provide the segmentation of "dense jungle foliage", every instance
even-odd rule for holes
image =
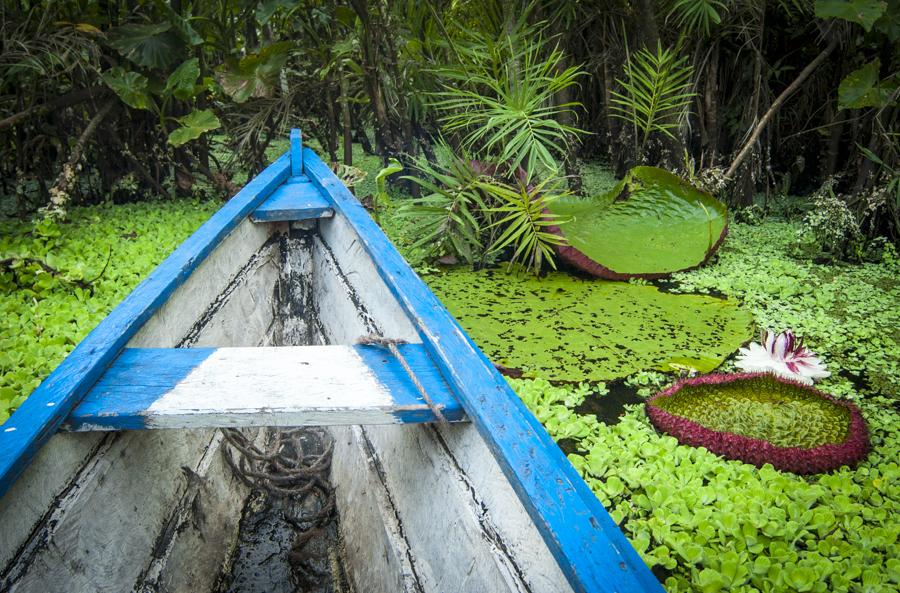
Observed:
[[[662,165],[693,178],[734,205],[749,206],[760,192],[764,208],[781,196],[820,192],[816,217],[828,217],[833,236],[821,237],[825,249],[854,254],[874,235],[898,239],[900,192],[897,133],[900,5],[897,0],[642,0],[637,2],[377,0],[326,2],[302,0],[84,0],[50,1],[8,0],[0,10],[0,192],[15,199],[14,209],[23,216],[39,208],[62,214],[70,204],[205,192],[228,197],[242,172],[254,173],[263,165],[266,146],[293,125],[318,140],[331,161],[352,165],[350,142],[359,141],[368,151],[409,164],[424,156],[424,176],[431,179],[441,147],[511,173],[522,166],[530,182],[557,187],[553,179],[565,173],[573,191],[581,190],[580,164],[590,158],[610,160],[619,177],[635,164]],[[489,197],[489,208],[517,202],[500,184]],[[471,224],[496,222],[498,212],[476,213]],[[467,256],[468,228],[453,240]]]

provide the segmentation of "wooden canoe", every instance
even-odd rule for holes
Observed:
[[[335,444],[329,477],[335,493],[343,565],[351,590],[362,593],[663,591],[658,582],[547,433],[385,237],[360,204],[294,130],[290,150],[250,182],[167,259],[95,328],[0,428],[0,591],[38,592],[216,591],[230,567],[250,492],[223,461],[223,427],[327,426]],[[401,360],[384,347],[359,343],[371,334],[398,341]]]

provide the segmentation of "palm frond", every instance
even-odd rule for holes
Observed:
[[[673,131],[678,128],[696,94],[692,89],[693,67],[687,63],[687,57],[678,55],[677,51],[658,45],[655,53],[645,48],[631,55],[625,64],[625,80],[617,80],[624,92],[612,92],[611,109],[613,116],[627,121],[633,125],[640,135],[639,149],[643,148],[652,133],[659,132],[674,139]]]

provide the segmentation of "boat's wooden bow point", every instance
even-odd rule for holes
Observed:
[[[437,421],[434,414],[399,359],[382,347],[358,345],[237,348],[143,348],[125,349],[70,415],[63,428],[74,431],[182,428],[420,423]],[[449,421],[464,421],[464,412],[421,343],[399,345],[400,353],[443,416]]]

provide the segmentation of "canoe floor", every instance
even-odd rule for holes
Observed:
[[[157,430],[105,433],[57,433],[0,503],[0,591],[58,593],[314,591],[392,593],[473,592],[566,593],[572,590],[482,438],[471,424],[328,427],[335,444],[330,473],[338,517],[305,547],[307,557],[290,557],[299,532],[284,518],[293,512],[290,502],[247,487],[225,462],[223,434],[217,430]],[[127,345],[131,348],[251,347],[353,344],[368,333],[419,343],[417,332],[385,285],[346,220],[339,216],[303,223],[241,223],[197,269]],[[247,433],[263,444],[275,429],[255,429]]]

